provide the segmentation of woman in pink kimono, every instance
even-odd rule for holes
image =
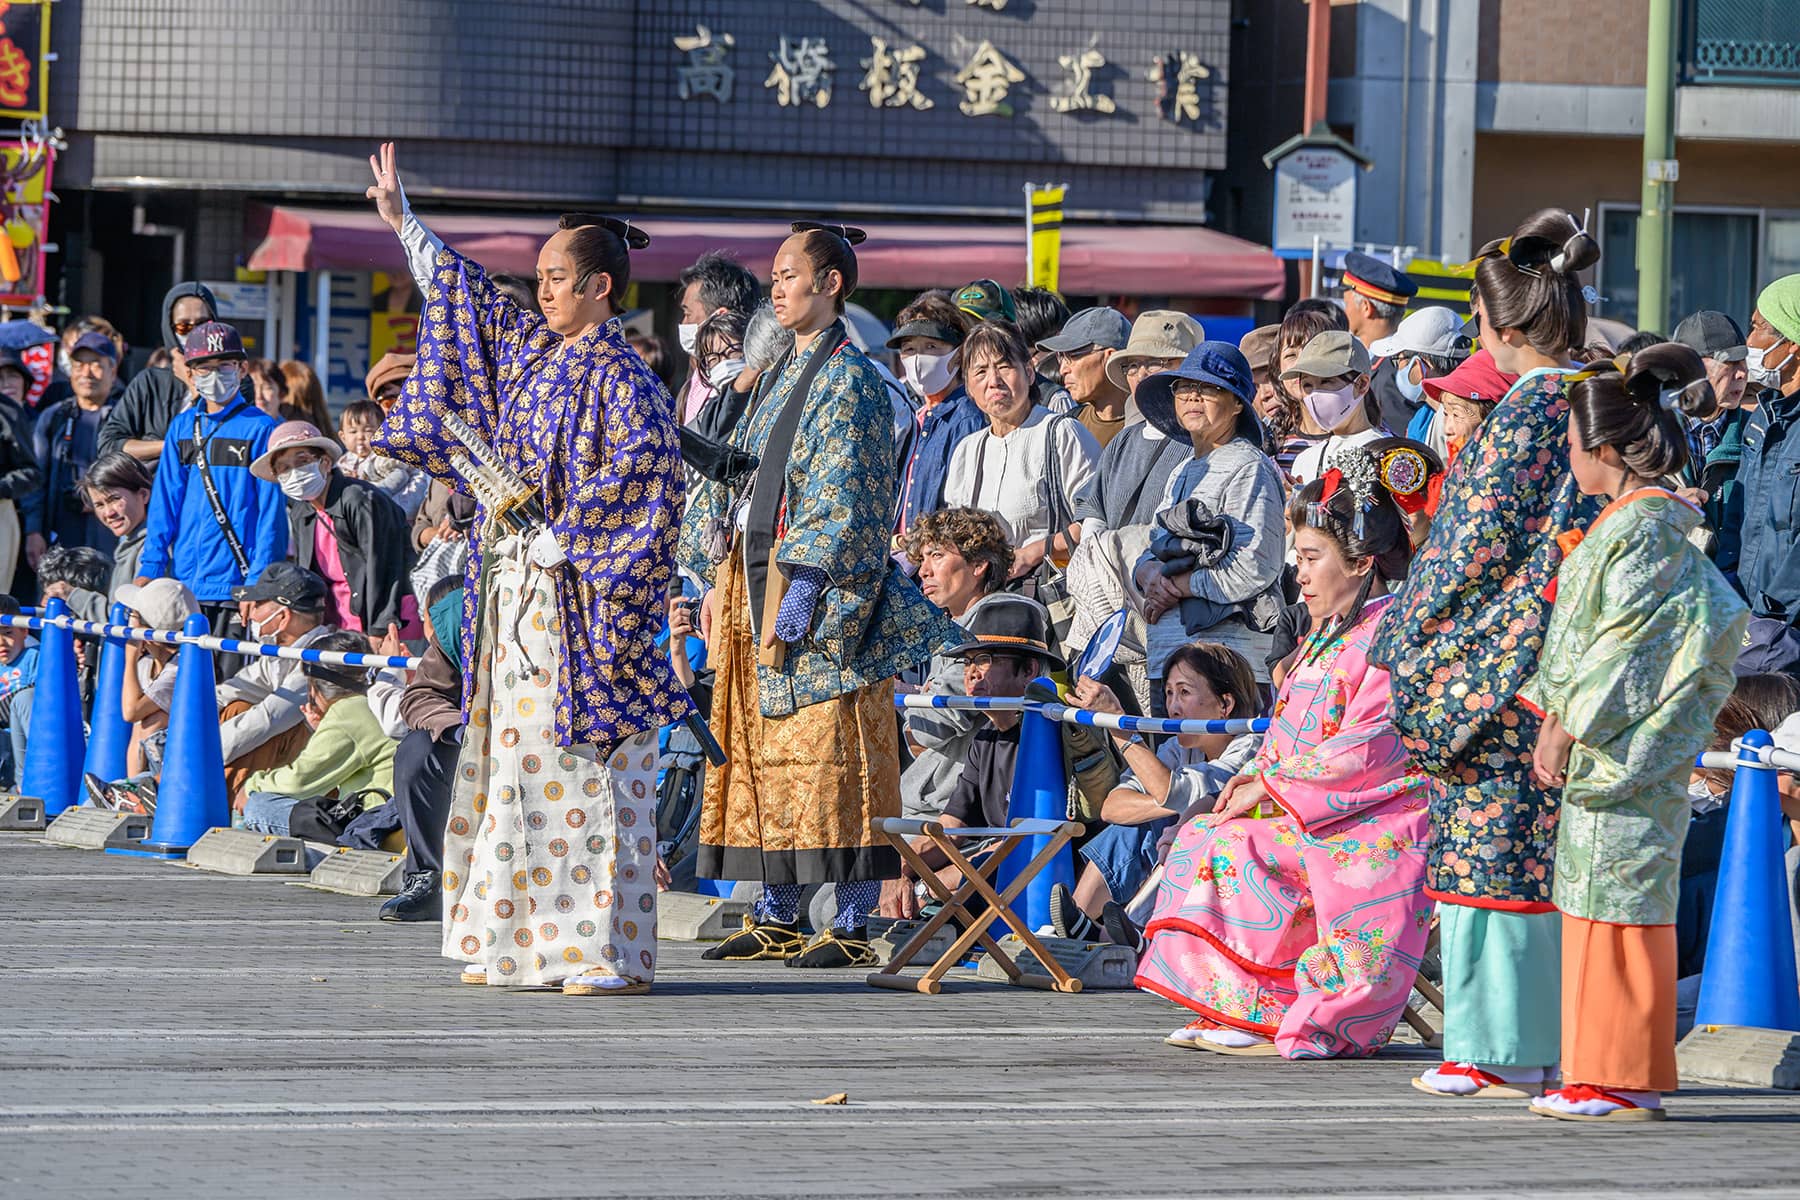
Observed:
[[[1359,447],[1337,452],[1324,476],[1300,489],[1290,504],[1299,584],[1313,627],[1290,659],[1269,732],[1254,763],[1222,789],[1217,811],[1194,818],[1178,835],[1170,852],[1136,983],[1200,1014],[1167,1040],[1174,1046],[1226,1054],[1310,1058],[1366,1056],[1386,1043],[1404,1007],[1428,937],[1430,902],[1423,894],[1428,783],[1413,771],[1388,719],[1389,674],[1367,662],[1368,647],[1390,599],[1385,585],[1405,575],[1410,543],[1394,496],[1425,488],[1426,463],[1414,450],[1392,449],[1376,459]]]

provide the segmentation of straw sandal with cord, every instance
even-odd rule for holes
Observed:
[[[459,983],[476,986],[485,986],[488,980],[487,969],[482,966],[470,964],[464,966],[459,975]],[[561,990],[561,983],[548,983],[546,984],[510,985],[512,991],[554,991]]]
[[[832,927],[815,936],[800,953],[787,959],[786,966],[793,968],[833,968],[878,966],[879,960],[868,940],[866,927],[853,930],[842,930]]]
[[[790,960],[805,948],[805,940],[795,925],[772,923],[758,923],[752,916],[745,916],[742,928],[702,953],[702,959],[714,961]]]
[[[1483,1069],[1469,1062],[1447,1062],[1410,1081],[1417,1090],[1445,1098],[1533,1099],[1541,1094],[1544,1087],[1541,1068],[1538,1080],[1508,1080],[1500,1073]],[[1444,1086],[1455,1081],[1464,1081],[1461,1087]]]
[[[1205,1017],[1200,1017],[1164,1039],[1166,1044],[1180,1048],[1205,1051],[1239,1057],[1279,1057],[1279,1051],[1272,1040],[1229,1027]]]
[[[592,970],[581,974],[570,976],[563,981],[561,991],[565,996],[600,996],[615,997],[644,995],[650,993],[652,985],[647,982],[630,980],[598,970]]]
[[[1569,1121],[1607,1123],[1637,1123],[1667,1120],[1667,1113],[1659,1104],[1640,1104],[1633,1096],[1647,1099],[1658,1094],[1611,1090],[1584,1084],[1565,1084],[1532,1101],[1528,1110],[1535,1115]]]

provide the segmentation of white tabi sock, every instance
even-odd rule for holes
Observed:
[[[1610,1088],[1600,1089],[1578,1085],[1567,1085],[1563,1088],[1548,1092],[1534,1102],[1535,1106],[1583,1116],[1604,1116],[1625,1106],[1610,1100],[1606,1096],[1616,1097],[1642,1109],[1661,1109],[1661,1093],[1650,1091],[1634,1091]]]
[[[1200,1039],[1216,1045],[1232,1048],[1242,1048],[1269,1043],[1270,1039],[1233,1028],[1202,1029],[1199,1034]]]
[[[1442,1067],[1424,1071],[1421,1077],[1424,1083],[1436,1091],[1459,1095],[1471,1095],[1480,1090],[1484,1085],[1470,1075],[1447,1072]],[[1512,1068],[1461,1062],[1443,1065],[1478,1069],[1507,1083],[1518,1084],[1542,1083],[1546,1076],[1545,1068]]]

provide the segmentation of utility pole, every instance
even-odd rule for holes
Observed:
[[[1674,219],[1674,186],[1678,177],[1675,143],[1674,113],[1676,60],[1675,51],[1679,17],[1677,0],[1649,0],[1642,191],[1636,250],[1638,273],[1638,328],[1668,333],[1670,326],[1670,289]]]

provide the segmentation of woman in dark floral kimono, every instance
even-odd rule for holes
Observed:
[[[1413,1081],[1423,1091],[1447,1097],[1537,1095],[1559,1054],[1560,970],[1558,915],[1552,902],[1552,866],[1560,792],[1533,782],[1531,759],[1540,721],[1515,696],[1536,668],[1552,602],[1548,590],[1564,554],[1558,536],[1587,528],[1599,509],[1580,494],[1569,469],[1567,390],[1580,375],[1570,353],[1586,341],[1586,304],[1578,272],[1599,260],[1599,246],[1566,211],[1546,209],[1480,252],[1472,296],[1484,347],[1515,384],[1456,460],[1431,531],[1371,650],[1371,660],[1391,673],[1392,717],[1415,764],[1435,779],[1425,892],[1439,904],[1445,999],[1444,1064]]]
[[[521,309],[471,261],[446,248],[407,208],[390,144],[371,160],[376,182],[367,193],[402,240],[423,297],[416,366],[376,438],[375,448],[481,500],[462,630],[467,735],[454,782],[444,857],[444,955],[464,963],[463,982],[496,986],[559,986],[565,994],[618,996],[647,992],[653,977],[656,928],[654,821],[657,728],[694,710],[656,645],[673,571],[683,487],[673,400],[626,341],[616,317],[629,275],[627,247],[648,244],[642,232],[613,217],[568,216],[539,254],[537,280],[542,316]],[[490,449],[470,452],[469,435]]]

